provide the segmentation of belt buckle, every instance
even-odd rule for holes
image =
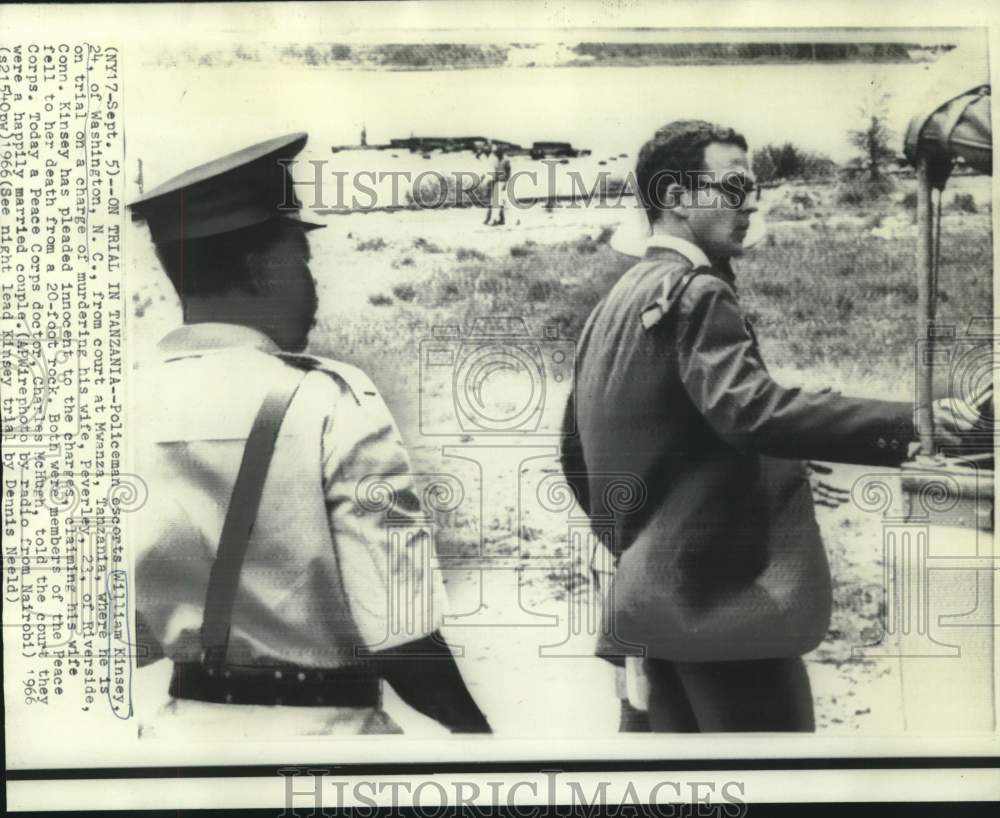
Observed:
[[[216,676],[221,674],[222,667],[225,665],[227,650],[227,646],[211,646],[203,649],[201,655],[201,665],[207,669],[209,676]]]

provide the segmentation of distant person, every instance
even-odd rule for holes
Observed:
[[[302,132],[260,143],[189,171],[148,192],[129,206],[148,226],[159,259],[182,304],[184,324],[160,340],[156,354],[136,371],[143,428],[137,431],[136,466],[149,485],[149,500],[135,526],[138,645],[173,662],[169,696],[157,720],[160,730],[210,730],[223,734],[276,731],[351,734],[401,732],[382,708],[382,680],[387,680],[405,702],[455,732],[488,732],[488,724],[468,692],[451,653],[437,629],[443,591],[428,574],[433,565],[405,448],[390,413],[374,385],[361,371],[340,362],[303,354],[319,306],[307,232],[320,226],[302,221],[286,165],[304,148],[307,136]],[[427,614],[405,629],[393,620],[394,606],[416,606]],[[362,484],[375,477],[386,504],[366,503]]]
[[[563,438],[563,467],[590,519],[615,521],[611,622],[617,645],[603,638],[597,653],[627,668],[621,727],[626,732],[814,731],[813,698],[802,655],[815,648],[827,633],[832,605],[831,580],[803,458],[896,467],[906,459],[916,438],[913,404],[811,392],[779,385],[767,370],[755,332],[740,301],[731,259],[741,255],[756,200],[745,137],[731,129],[695,119],[666,124],[641,148],[636,167],[637,188],[651,228],[645,257],[624,274],[588,317],[579,342],[576,380],[567,410],[579,434]],[[646,487],[645,503],[616,517],[613,505],[615,475],[635,474]],[[642,651],[644,657],[624,656],[623,642]]]
[[[495,226],[505,224],[505,208],[507,200],[507,185],[510,178],[511,170],[510,160],[505,157],[505,152],[502,146],[497,146],[494,153],[495,158],[487,178],[487,211],[484,224]],[[491,220],[495,210],[496,216],[495,220]]]

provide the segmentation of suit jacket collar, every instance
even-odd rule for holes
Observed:
[[[650,237],[647,242],[646,258],[653,258],[666,252],[672,251],[687,259],[694,268],[709,267],[716,271],[725,281],[735,288],[735,275],[731,266],[730,260],[726,259],[712,263],[701,249],[696,245],[682,238],[663,234]]]
[[[663,250],[672,250],[687,258],[694,267],[707,267],[712,265],[705,253],[696,245],[680,237],[663,234],[650,236],[647,242],[647,256],[657,254]]]

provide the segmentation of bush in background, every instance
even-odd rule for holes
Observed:
[[[968,193],[956,193],[953,198],[951,204],[952,209],[961,212],[970,213],[974,214],[978,212],[978,208],[972,194]]]
[[[860,111],[862,126],[849,131],[848,138],[858,153],[850,165],[853,173],[860,176],[864,175],[870,184],[878,185],[886,180],[885,170],[897,157],[893,146],[897,143],[896,136],[887,124],[888,95],[883,94],[866,99]]]
[[[413,300],[416,295],[416,290],[414,286],[406,283],[395,285],[392,290],[394,296],[401,301],[408,302]]]
[[[836,203],[850,207],[861,208],[874,204],[879,205],[883,204],[895,187],[893,181],[887,176],[879,176],[873,179],[869,176],[851,174],[842,179],[837,189],[836,196]]]
[[[355,249],[360,252],[375,252],[383,250],[388,245],[382,237],[375,237],[375,238],[364,240],[358,242]]]
[[[800,221],[818,213],[817,209],[821,203],[819,196],[804,189],[789,189],[781,192],[782,198],[768,209],[767,215],[770,220],[777,221]]]
[[[754,151],[752,157],[752,165],[758,181],[765,183],[783,180],[804,180],[808,181],[832,178],[837,170],[836,162],[823,155],[803,150],[792,143],[787,142],[781,145],[769,143]]]

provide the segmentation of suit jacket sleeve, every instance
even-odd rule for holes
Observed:
[[[718,278],[705,275],[694,280],[682,297],[677,328],[677,357],[680,378],[691,401],[721,438],[736,448],[756,450],[765,455],[797,459],[811,459],[879,465],[897,465],[906,458],[908,443],[914,439],[913,409],[910,403],[859,399],[782,387],[769,376],[732,288]]]
[[[575,427],[575,403],[572,389],[566,403],[562,424],[560,446],[560,461],[566,481],[571,487],[582,510],[586,513],[590,514],[589,491],[587,474],[582,445],[579,434]]]

